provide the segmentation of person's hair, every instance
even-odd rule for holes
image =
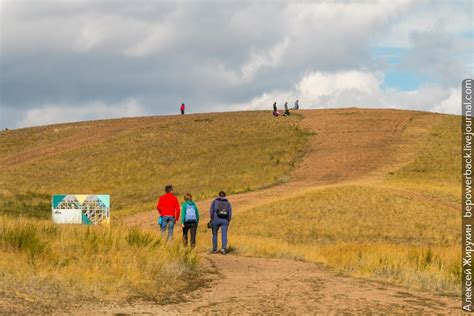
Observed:
[[[172,192],[173,190],[173,186],[171,185],[167,185],[165,188],[165,192],[168,193]]]
[[[192,195],[190,193],[186,193],[184,196],[184,200],[187,201],[192,201]]]
[[[220,196],[218,197],[225,197],[226,195],[224,191],[220,191],[218,195]]]

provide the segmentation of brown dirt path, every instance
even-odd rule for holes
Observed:
[[[391,163],[397,163],[397,159],[400,154],[398,147],[402,142],[402,133],[410,121],[417,117],[436,116],[425,112],[419,112],[395,110],[352,109],[303,110],[299,111],[303,116],[301,126],[314,134],[309,140],[306,146],[304,159],[298,165],[292,173],[290,181],[286,183],[262,190],[236,195],[230,197],[235,210],[240,211],[262,202],[300,192],[311,187],[319,186],[351,181],[368,175]],[[153,227],[156,221],[156,210],[137,214],[124,218],[123,223],[133,226]],[[208,209],[211,200],[198,202],[199,209]]]
[[[186,295],[182,302],[165,305],[159,305],[143,302],[124,305],[95,306],[75,311],[79,314],[223,314],[348,314],[460,314],[458,299],[431,295],[375,281],[341,276],[320,265],[284,259],[268,259],[243,257],[231,254],[227,256],[204,254],[203,260],[213,279],[208,287],[201,288]],[[420,116],[429,115],[425,113],[389,110],[341,109],[331,110],[303,111],[302,126],[316,133],[308,142],[306,155],[293,173],[290,182],[259,191],[229,197],[236,212],[270,200],[284,197],[312,187],[345,182],[366,176],[389,164],[396,164],[402,142],[402,133],[409,122]],[[123,221],[126,225],[152,227],[156,220],[155,210],[127,217]],[[202,210],[207,210],[210,201],[202,201],[198,204]]]
[[[398,314],[456,314],[460,305],[455,300],[444,297],[434,297],[427,294],[411,291],[384,283],[335,275],[323,267],[315,264],[288,260],[253,258],[230,255],[204,255],[208,268],[214,277],[208,288],[202,288],[185,296],[185,302],[163,305],[158,305],[145,302],[112,306],[95,306],[90,309],[80,311],[84,314],[139,314],[174,315],[209,314],[213,315],[272,314],[298,315],[369,314],[385,315]]]

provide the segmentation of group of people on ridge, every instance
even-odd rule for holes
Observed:
[[[185,193],[183,202],[180,206],[178,199],[173,193],[173,186],[168,184],[165,188],[165,194],[160,197],[157,204],[157,210],[160,215],[157,222],[164,237],[168,230],[168,240],[172,240],[174,230],[174,226],[179,220],[181,215],[181,224],[183,235],[184,246],[188,246],[188,235],[190,235],[190,244],[193,249],[196,244],[196,239],[197,229],[200,218],[198,207],[193,200],[191,194]],[[220,252],[225,255],[227,247],[227,235],[228,229],[232,216],[232,207],[230,203],[227,199],[224,191],[220,191],[217,198],[211,203],[209,212],[210,220],[207,228],[212,228],[212,242],[213,246],[212,250],[213,254],[218,252],[218,233],[221,229],[221,247]]]
[[[279,111],[278,112],[277,104],[275,101],[273,104],[273,116],[279,116],[283,114]],[[283,116],[289,116],[290,114],[290,112],[288,106],[288,102],[285,102],[284,105],[284,109]],[[183,102],[180,107],[181,116],[185,114],[185,103]],[[299,108],[299,100],[296,100],[292,109],[293,110],[298,110]]]
[[[278,111],[277,104],[275,101],[273,104],[273,116],[280,116],[282,112]],[[285,102],[283,116],[289,116],[290,114],[290,112],[288,106],[288,102]],[[298,110],[299,108],[299,100],[296,100],[294,105],[293,110]]]

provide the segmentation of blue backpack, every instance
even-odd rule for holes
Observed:
[[[196,223],[197,221],[197,216],[195,207],[191,204],[187,204],[186,208],[185,219],[185,223]]]

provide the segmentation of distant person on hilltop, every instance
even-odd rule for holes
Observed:
[[[173,193],[173,186],[168,184],[165,188],[165,194],[160,197],[157,204],[157,211],[159,212],[160,216],[159,222],[161,231],[164,237],[167,228],[168,226],[168,240],[172,240],[174,227],[175,223],[179,220],[180,214],[180,206],[177,198]]]
[[[232,216],[232,209],[231,205],[227,199],[224,191],[220,191],[217,198],[212,202],[210,209],[210,216],[212,223],[212,239],[213,247],[212,252],[217,253],[218,246],[217,241],[219,228],[222,228],[222,235],[221,254],[226,254],[228,225],[229,226]]]
[[[280,114],[278,111],[276,102],[274,102],[273,107],[273,116],[279,116]]]
[[[185,113],[185,105],[183,102],[180,107],[181,115],[184,115]]]
[[[188,242],[188,233],[190,230],[190,236],[191,248],[194,248],[196,243],[196,236],[197,228],[199,220],[199,214],[197,206],[192,199],[192,194],[186,193],[184,197],[184,203],[182,203],[182,217],[183,239],[185,247],[187,246]]]
[[[290,114],[288,106],[288,102],[285,102],[284,107],[284,116],[289,116]]]
[[[299,109],[299,100],[296,100],[294,106],[295,107],[292,109],[297,110]]]

